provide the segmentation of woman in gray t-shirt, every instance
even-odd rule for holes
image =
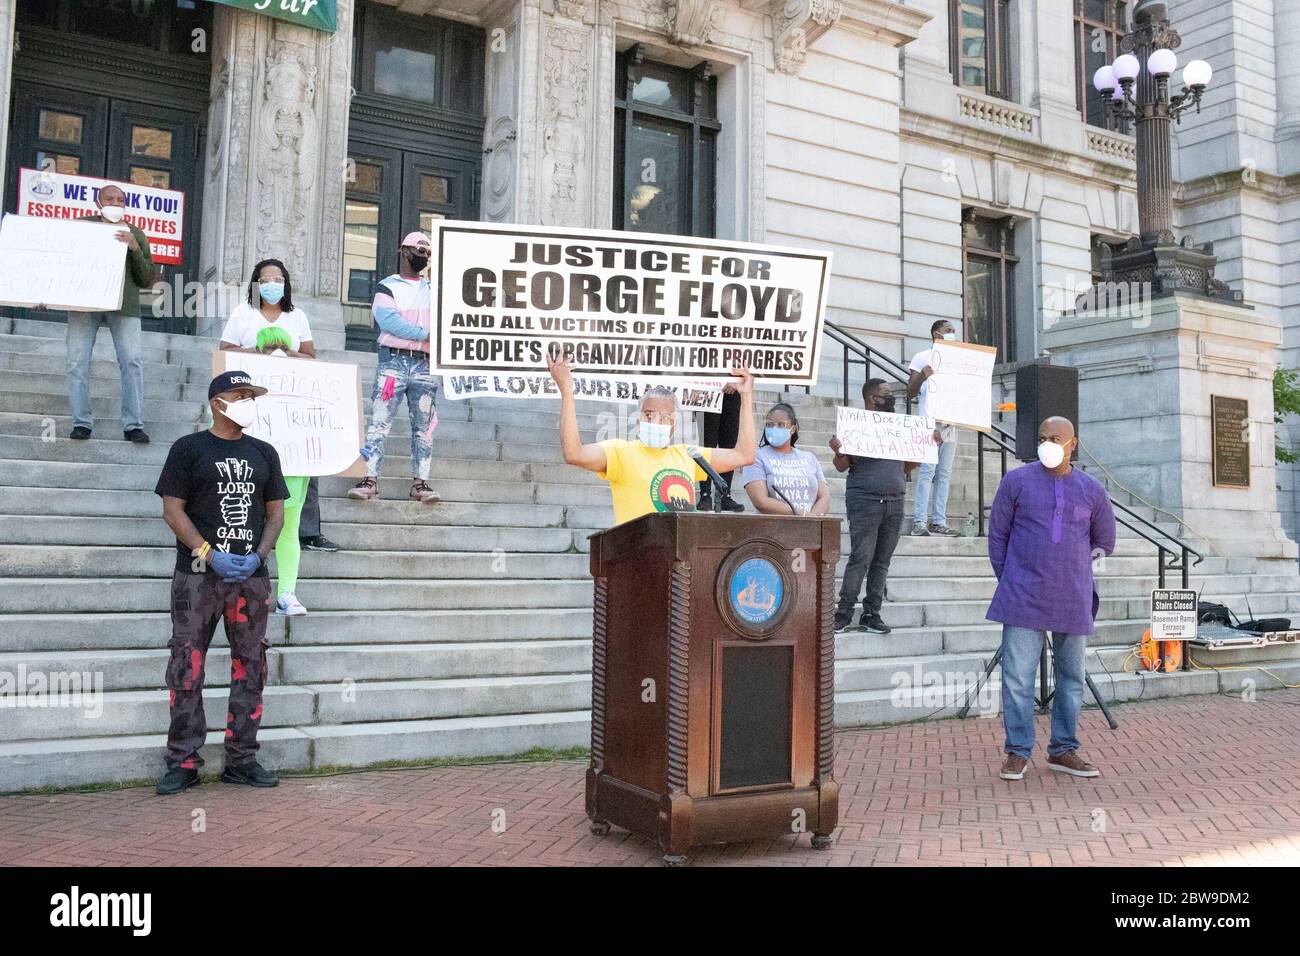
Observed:
[[[742,470],[741,481],[755,507],[760,513],[775,515],[826,515],[830,504],[830,491],[820,461],[810,452],[796,448],[798,422],[794,409],[786,403],[778,403],[767,413],[763,435],[754,462]]]

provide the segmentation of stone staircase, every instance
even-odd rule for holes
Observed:
[[[261,741],[268,764],[289,769],[520,752],[536,747],[584,746],[588,741],[591,595],[586,538],[613,522],[608,493],[596,477],[562,463],[555,402],[496,400],[440,401],[432,483],[445,500],[435,508],[407,502],[408,430],[400,415],[390,439],[380,502],[346,500],[350,479],[321,480],[323,529],[345,549],[337,554],[304,553],[297,594],[311,612],[304,618],[271,617],[268,689]],[[167,610],[173,541],[152,490],[170,442],[194,429],[204,410],[213,340],[146,333],[146,426],[155,442],[142,448],[120,440],[116,365],[107,333],[100,337],[92,367],[96,433],[89,442],[70,442],[60,324],[0,318],[0,677],[92,675],[104,692],[89,706],[0,710],[0,790],[145,778],[159,775],[168,713],[163,676],[170,628]],[[895,631],[886,636],[850,632],[837,638],[836,721],[842,726],[890,723],[953,714],[1000,641],[1000,627],[983,619],[994,586],[982,538],[903,538],[894,559],[884,615]],[[1214,661],[1252,669],[1143,675],[1124,670],[1143,628],[1157,564],[1151,545],[1127,533],[1100,571],[1101,612],[1088,663],[1107,699],[1221,691],[1252,677],[1262,690],[1279,680],[1300,681],[1300,647],[1220,654]],[[1300,581],[1293,563],[1208,557],[1196,570],[1193,585],[1245,615],[1244,593],[1255,614],[1300,614]],[[843,481],[828,463],[837,387],[828,382],[814,395],[788,393],[801,418],[801,444],[822,456],[833,486],[832,514],[843,514]],[[209,657],[206,697],[209,770],[219,766],[230,660],[220,635]],[[974,442],[965,440],[957,458],[949,511],[954,527],[977,508]],[[607,406],[579,403],[584,436],[614,425]],[[367,390],[373,377],[374,355],[325,351],[320,358],[361,364]],[[975,702],[975,713],[997,713],[997,674]],[[985,477],[991,489],[998,479],[997,458],[989,455]],[[760,409],[778,395],[762,391]]]

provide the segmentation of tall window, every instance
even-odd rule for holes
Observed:
[[[1010,0],[949,0],[950,63],[955,83],[964,88],[1007,99],[1011,96]]]
[[[1014,224],[1010,218],[989,218],[977,215],[970,209],[963,212],[963,269],[964,275],[963,308],[965,340],[971,343],[997,347],[999,363],[1015,360],[1014,273],[1018,259],[1014,253]]]
[[[1128,5],[1126,0],[1074,0],[1076,87],[1077,104],[1087,124],[1105,128],[1107,124],[1103,103],[1092,85],[1092,78],[1097,69],[1113,61],[1119,53],[1119,42],[1128,30]]]
[[[716,81],[704,63],[692,70],[644,60],[639,45],[621,54],[618,63],[615,114],[614,229],[708,237],[715,235],[715,203],[718,123]]]

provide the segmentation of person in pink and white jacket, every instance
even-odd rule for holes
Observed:
[[[438,422],[435,400],[440,377],[430,373],[429,353],[430,339],[431,286],[421,275],[431,256],[431,240],[422,232],[411,232],[403,239],[399,255],[399,272],[378,282],[372,305],[372,315],[380,331],[378,338],[378,357],[369,424],[362,455],[367,461],[367,476],[347,493],[352,499],[377,500],[385,443],[395,414],[405,398],[411,422],[412,483],[408,498],[431,505],[441,499],[428,484],[432,455],[432,433]]]

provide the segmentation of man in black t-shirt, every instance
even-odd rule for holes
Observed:
[[[203,670],[218,619],[223,619],[231,654],[231,674],[222,781],[263,787],[276,786],[278,778],[255,761],[266,671],[266,627],[271,598],[266,562],[284,523],[284,502],[288,495],[277,452],[270,444],[242,433],[255,420],[253,397],[267,393],[245,372],[232,370],[213,379],[208,390],[214,425],[210,430],[184,436],[173,444],[154,491],[163,498],[163,517],[177,537],[177,555],[171,593],[172,634],[166,680],[170,693],[170,723],[166,759],[168,770],[156,789],[158,794],[174,794],[196,784],[207,730],[202,701]]]
[[[867,584],[859,624],[854,629],[886,634],[892,629],[880,618],[889,567],[901,533],[906,477],[917,463],[842,454],[838,437],[830,440],[836,470],[849,473],[846,485],[846,509],[849,520],[851,549],[845,570],[834,621],[835,631],[849,630],[865,576]],[[889,385],[883,379],[869,379],[863,386],[864,405],[869,410],[893,413],[895,401]]]

